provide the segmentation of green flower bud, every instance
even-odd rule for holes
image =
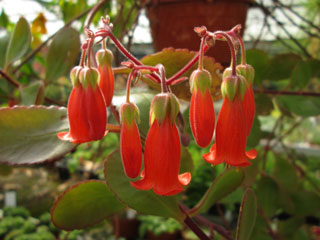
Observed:
[[[234,101],[233,100],[237,92],[238,88],[238,76],[234,76],[230,75],[223,79],[223,81],[221,87],[221,91],[224,98],[227,96],[230,101]]]
[[[72,69],[70,73],[70,77],[73,87],[76,87],[80,85],[80,71],[84,68],[80,66],[77,66],[73,68]]]
[[[205,91],[205,90],[211,87],[212,79],[210,72],[206,71],[208,70],[204,70],[196,69],[198,70],[193,71],[190,77],[190,89],[192,93],[195,90],[200,90],[203,94]]]
[[[140,121],[140,115],[138,107],[133,103],[129,102],[125,102],[127,103],[122,104],[120,108],[120,121],[123,125],[124,121],[125,123],[130,125],[135,121],[139,123]]]
[[[179,104],[178,100],[174,94],[170,93],[162,93],[158,94],[153,98],[150,110],[150,124],[152,124],[155,119],[157,120],[159,124],[167,117],[173,122],[175,122],[176,117],[179,111]]]
[[[255,72],[254,68],[251,65],[247,64],[241,64],[236,67],[237,73],[241,75],[247,80],[248,84],[252,85],[254,80]]]
[[[85,69],[84,67],[80,73],[80,81],[83,87],[83,88],[88,89],[86,88],[90,85],[93,89],[97,89],[95,88],[98,87],[99,77],[99,73],[97,69],[93,68],[91,68],[85,67]]]
[[[232,69],[233,68],[229,67],[225,69],[223,73],[222,78],[223,79],[227,78],[227,77],[232,75]]]
[[[113,58],[113,54],[110,50],[106,49],[101,49],[96,53],[96,57],[97,63],[100,67],[104,65],[110,66],[111,67],[112,62]]]

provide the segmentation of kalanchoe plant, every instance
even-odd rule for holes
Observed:
[[[171,77],[167,77],[165,67],[161,64],[151,66],[143,63],[130,54],[113,34],[109,18],[102,18],[103,25],[96,33],[86,29],[88,38],[82,46],[82,54],[80,64],[72,69],[70,76],[73,88],[69,97],[68,108],[69,131],[58,132],[57,136],[61,140],[74,143],[83,143],[102,139],[109,131],[120,133],[120,154],[114,152],[106,159],[104,172],[107,184],[102,181],[84,181],[65,191],[55,202],[51,212],[52,222],[58,227],[67,230],[77,229],[92,225],[111,215],[124,209],[126,205],[142,213],[174,218],[185,223],[200,239],[209,239],[189,215],[195,218],[228,239],[232,239],[231,234],[221,226],[212,224],[198,215],[201,211],[206,210],[214,203],[233,191],[244,181],[244,170],[239,171],[231,167],[242,167],[250,165],[249,159],[254,159],[257,154],[256,150],[246,151],[246,144],[253,122],[255,109],[252,85],[254,74],[254,69],[243,60],[237,67],[235,47],[236,42],[240,42],[244,56],[243,43],[238,33],[239,27],[227,32],[210,32],[204,27],[194,28],[201,38],[200,49],[189,62]],[[192,133],[199,147],[208,147],[215,133],[215,142],[208,153],[203,155],[204,159],[213,165],[226,163],[228,169],[219,176],[196,206],[190,210],[178,201],[191,180],[192,166],[182,161],[185,150],[181,145],[183,126],[179,100],[172,89],[188,79],[185,74],[198,62],[198,66],[189,77],[191,95],[189,116]],[[223,102],[216,125],[212,93],[213,73],[204,67],[205,52],[214,45],[215,40],[227,40],[231,50],[231,67],[225,71],[221,87]],[[130,97],[131,81],[139,81],[140,77],[161,88],[161,92],[153,96],[149,113],[149,130],[145,138],[139,133],[139,108]],[[120,70],[128,74],[126,93],[126,99],[117,110],[112,103],[114,88],[114,78],[112,66],[113,53],[106,48],[106,38],[111,39],[117,48],[128,60]],[[249,227],[255,222],[255,217],[246,207],[240,222],[238,232],[240,237],[245,219],[251,219]],[[118,126],[108,123],[106,110],[108,106],[118,122]],[[97,38],[103,47],[94,54],[93,48]],[[117,154],[121,156],[122,167],[113,159]],[[255,203],[254,193],[250,191],[250,202]],[[82,198],[75,203],[71,199]],[[81,214],[91,215],[82,218]],[[120,180],[114,180],[115,174]],[[180,124],[179,131],[176,124]],[[243,204],[247,206],[245,198]],[[66,209],[68,214],[64,216]]]

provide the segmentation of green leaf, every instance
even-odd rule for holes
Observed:
[[[273,174],[277,181],[278,182],[289,192],[294,192],[296,191],[300,184],[297,174],[293,165],[291,164],[286,160],[281,158],[277,158],[277,161],[275,162],[275,166],[273,170]]]
[[[22,102],[24,105],[31,105],[35,104],[38,105],[42,103],[43,103],[44,97],[44,85],[42,81],[35,81],[28,86],[20,89],[21,94]]]
[[[300,216],[315,216],[319,217],[320,213],[320,197],[315,193],[310,191],[302,190],[304,189],[299,189],[299,191],[294,192],[291,196],[295,206],[294,214]]]
[[[288,53],[284,54],[281,54],[277,55],[270,60],[270,65],[268,71],[268,78],[271,80],[279,80],[288,79],[291,77],[291,73],[296,65],[297,63],[301,61],[301,57],[299,55],[292,53]]]
[[[59,228],[68,231],[76,229],[83,229],[96,224],[108,217],[123,210],[124,206],[113,194],[108,188],[108,186],[103,181],[91,180],[84,181],[73,186],[58,197],[51,210],[51,218],[54,225]]]
[[[156,215],[156,216],[171,217],[176,219],[179,221],[183,221],[184,218],[181,213],[178,206],[178,200],[176,196],[172,196],[168,197],[156,195],[152,190],[138,190],[133,187],[130,183],[130,179],[126,176],[123,170],[121,159],[119,151],[115,151],[109,155],[105,162],[104,169],[105,177],[107,184],[109,187],[121,201],[125,203],[130,207],[143,214]]]
[[[60,157],[74,149],[75,145],[71,143],[59,140],[56,135],[60,131],[69,129],[68,128],[67,112],[65,108],[34,106],[27,107],[23,106],[18,106],[11,108],[0,108],[0,162],[17,165],[20,164],[33,164],[56,159]]]
[[[245,193],[243,197],[242,203],[240,209],[237,228],[236,240],[245,240],[250,239],[251,234],[253,230],[255,224],[257,212],[257,204],[256,197],[252,189],[248,188]]]
[[[21,17],[17,23],[15,27],[12,35],[9,42],[6,54],[6,62],[5,66],[7,67],[13,62],[17,60],[23,56],[29,48],[31,40],[31,36],[30,27],[28,23],[25,18]]]
[[[250,187],[254,184],[256,179],[259,172],[259,163],[261,159],[259,156],[256,159],[251,161],[251,165],[246,167],[245,166],[244,172],[245,170],[245,178],[242,184],[245,188]]]
[[[267,54],[261,50],[255,49],[251,49],[247,51],[246,52],[247,63],[251,65],[252,65],[255,70],[255,77],[254,82],[259,85],[260,84],[262,83],[262,80],[264,80],[266,75],[269,64],[269,58]]]
[[[7,14],[5,12],[3,7],[0,14],[0,26],[3,28],[7,28],[7,27],[9,23],[9,19]]]
[[[135,88],[130,91],[130,101],[134,102],[137,106],[139,109],[140,115],[140,122],[138,125],[141,134],[142,133],[146,137],[149,129],[149,115],[151,102],[153,98],[156,93],[149,90],[143,89],[139,89]],[[125,92],[124,92],[120,95],[116,95],[114,96],[112,101],[115,106],[119,109],[120,107],[126,100]]]
[[[277,184],[271,177],[267,176],[264,176],[258,181],[256,191],[258,202],[261,206],[263,210],[266,214],[269,217],[273,216],[278,207],[278,199],[279,189]]]
[[[315,116],[320,114],[320,98],[318,97],[297,96],[279,96],[275,98],[278,105],[288,111],[300,116],[306,117]]]
[[[215,203],[234,191],[241,185],[244,179],[244,171],[240,168],[232,168],[228,169],[218,176],[215,180],[211,185],[203,197],[199,202],[190,212],[191,215],[194,216],[200,213],[205,212]]]
[[[274,107],[273,106],[272,98],[267,95],[263,94],[255,94],[255,101],[256,115],[261,115],[265,116],[270,115],[270,114]]]
[[[279,221],[279,226],[278,224],[279,230],[279,234],[284,237],[290,237],[289,239],[293,239],[291,237],[292,237],[305,221],[303,217],[295,217],[297,216],[287,219],[289,220],[283,221]]]
[[[256,117],[255,116],[253,123],[251,131],[247,140],[247,148],[250,149],[251,149],[257,146],[258,145],[260,140],[262,136],[261,125],[259,119]]]
[[[297,89],[301,89],[307,86],[310,81],[312,77],[312,72],[311,65],[306,61],[301,61],[297,63],[293,70],[291,74],[291,82],[292,88]]]
[[[180,173],[190,172],[192,175],[194,168],[194,164],[191,155],[186,147],[181,146],[181,160],[180,169]]]
[[[166,73],[166,77],[169,78],[172,76],[187,64],[196,54],[196,52],[192,52],[185,49],[166,48],[159,52],[145,57],[140,61],[144,64],[154,66],[160,63],[165,67]],[[222,66],[218,63],[213,58],[205,56],[204,61],[204,68],[210,72],[213,79],[212,84],[212,94],[214,95],[221,89],[219,88],[221,81],[219,74],[219,70],[222,70]],[[182,83],[178,84],[171,87],[173,91],[177,97],[182,99],[189,100],[191,96],[189,84],[189,81],[185,81]],[[186,72],[183,76],[189,77],[192,71],[196,69],[198,64],[196,63],[193,67]],[[149,80],[150,81],[146,82],[156,89],[160,90],[160,84],[155,84]]]
[[[7,31],[8,30],[2,29],[0,27],[0,68],[3,69],[5,64],[5,58],[8,45],[10,37]]]
[[[79,32],[70,27],[65,27],[59,31],[52,41],[50,45],[49,50],[47,57],[46,64],[46,73],[45,80],[49,83],[54,81],[65,74],[69,71],[76,61],[79,55],[80,49],[80,45]]]

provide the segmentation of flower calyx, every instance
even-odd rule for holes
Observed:
[[[125,124],[131,125],[134,122],[140,123],[140,115],[138,107],[134,103],[130,102],[126,102],[122,104],[120,108],[120,123],[122,124],[126,123]]]
[[[80,75],[80,82],[83,88],[86,89],[90,86],[92,89],[96,89],[98,86],[99,78],[99,74],[98,70],[94,68],[85,67],[81,70]]]
[[[212,81],[211,73],[204,69],[198,69],[194,71],[193,72],[190,77],[190,88],[191,92],[200,90],[202,94],[203,93],[208,89],[210,89]]]
[[[247,88],[247,83],[244,77],[240,75],[230,75],[223,79],[223,81],[221,87],[221,91],[224,98],[227,97],[228,97],[229,101],[233,101],[235,97],[239,97],[241,100],[242,101],[244,97],[245,92]]]
[[[174,94],[172,93],[167,92],[163,93],[160,93],[155,96],[152,101],[150,111],[150,126],[154,122],[155,118],[160,125],[167,117],[173,123],[174,123],[180,109],[178,100]]]

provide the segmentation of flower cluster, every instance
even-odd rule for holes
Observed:
[[[166,79],[164,66],[160,65],[155,67],[143,65],[129,54],[125,54],[131,61],[122,63],[131,70],[128,78],[126,100],[120,107],[119,112],[120,151],[125,174],[132,179],[131,185],[137,189],[144,190],[153,190],[156,194],[168,196],[176,194],[184,190],[183,186],[188,185],[191,179],[190,172],[180,173],[181,144],[179,132],[175,121],[180,110],[178,98],[171,92],[170,85],[173,81]],[[223,163],[237,167],[250,165],[249,159],[254,159],[257,154],[255,150],[246,151],[246,144],[253,122],[255,109],[252,85],[254,77],[254,69],[244,62],[237,66],[232,38],[225,32],[210,33],[204,28],[199,28],[202,39],[198,56],[199,62],[198,69],[191,74],[189,82],[192,95],[190,103],[190,125],[196,143],[201,147],[206,147],[210,144],[215,132],[215,142],[210,149],[209,153],[203,155],[204,159],[212,165]],[[108,130],[106,108],[111,105],[114,88],[114,79],[112,67],[112,52],[106,49],[104,42],[103,48],[96,53],[96,67],[91,67],[93,37],[109,37],[116,41],[110,30],[107,20],[103,20],[106,26],[95,34],[91,34],[83,48],[83,54],[80,65],[72,69],[71,74],[73,88],[69,98],[68,109],[70,128],[69,132],[58,133],[58,138],[76,143],[89,142],[103,138]],[[221,38],[221,36],[227,40],[231,48],[233,60],[230,68],[225,70],[221,87],[223,102],[216,124],[214,106],[211,92],[212,78],[210,72],[203,68],[204,53],[209,41]],[[156,83],[161,84],[161,93],[154,96],[151,105],[149,119],[150,128],[143,146],[141,142],[138,125],[139,121],[139,109],[134,103],[130,102],[131,79],[138,78],[142,70],[147,71],[147,76],[152,77]],[[87,66],[84,65],[86,51],[88,51]],[[118,44],[119,49],[125,52],[122,45]],[[142,161],[145,167],[141,172]],[[140,179],[136,179],[140,175]]]

